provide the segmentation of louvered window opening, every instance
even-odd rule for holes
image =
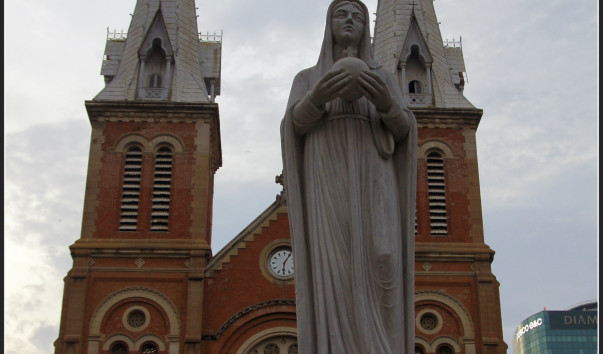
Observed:
[[[124,170],[123,187],[121,203],[120,224],[119,231],[136,231],[137,229],[138,210],[141,178],[142,154],[141,149],[135,148],[131,148],[126,154]]]
[[[431,230],[431,234],[435,236],[444,236],[448,235],[447,224],[446,201],[445,191],[443,157],[438,153],[430,153],[427,158],[428,191],[429,195],[430,224]]]
[[[168,225],[170,201],[171,182],[172,172],[172,152],[167,148],[161,148],[157,153],[155,163],[154,183],[152,204],[151,227],[151,231],[168,231]]]

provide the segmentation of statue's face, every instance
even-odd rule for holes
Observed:
[[[351,2],[343,2],[336,6],[332,15],[332,31],[335,42],[339,45],[344,47],[351,46],[357,47],[361,40],[365,24],[365,15],[359,6]]]

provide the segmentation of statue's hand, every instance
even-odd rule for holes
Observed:
[[[371,101],[380,112],[388,112],[392,106],[393,102],[391,95],[387,87],[381,78],[375,73],[371,71],[363,71],[360,75],[358,82],[360,89],[370,102]]]
[[[322,107],[325,103],[337,98],[350,82],[351,78],[351,74],[342,68],[336,70],[330,71],[327,73],[318,81],[310,94],[310,101],[317,107]]]

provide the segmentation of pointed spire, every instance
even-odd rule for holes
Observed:
[[[195,0],[137,0],[125,43],[121,43],[121,53],[112,57],[106,56],[102,73],[106,77],[107,85],[93,100],[166,100],[174,102],[209,102],[208,92],[201,69],[201,47],[197,25]],[[113,40],[108,37],[106,53],[111,47],[115,53],[116,43],[109,43]],[[108,74],[104,67],[113,67],[113,76]]]
[[[462,94],[462,83],[459,76],[464,72],[464,66],[461,47],[449,48],[444,45],[432,0],[378,0],[377,14],[374,32],[374,56],[383,66],[387,70],[399,76],[402,91],[407,97],[409,92],[408,84],[413,79],[403,73],[402,69],[407,63],[410,48],[415,45],[419,48],[426,45],[422,52],[422,60],[418,60],[425,66],[427,80],[422,86],[430,89],[430,102],[425,104],[437,107],[454,107],[475,108]],[[430,56],[430,62],[424,62],[426,56]],[[417,32],[423,38],[415,38]]]

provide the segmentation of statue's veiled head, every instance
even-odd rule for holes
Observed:
[[[350,47],[357,52],[356,56],[365,62],[371,68],[375,68],[379,66],[372,58],[369,22],[370,17],[367,7],[359,0],[335,0],[331,2],[327,12],[325,32],[320,55],[318,61],[315,81],[331,69],[334,63],[333,50],[335,45],[342,47],[346,49]]]
[[[361,40],[364,33],[364,28],[366,24],[366,18],[363,7],[359,3],[352,1],[344,0],[336,3],[333,7],[331,18],[331,29],[334,42],[339,45],[345,48],[350,46],[357,48]]]

